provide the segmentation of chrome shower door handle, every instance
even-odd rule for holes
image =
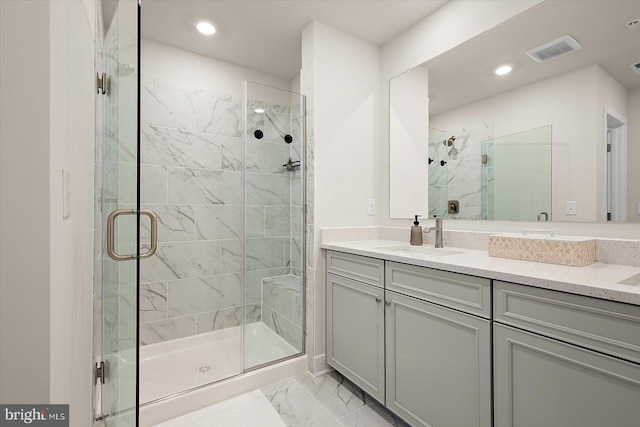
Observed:
[[[138,214],[148,216],[151,221],[151,243],[149,251],[140,255],[140,259],[148,258],[155,254],[157,247],[157,217],[155,213],[149,210],[143,210],[139,211],[130,209],[117,209],[110,213],[107,219],[107,254],[113,259],[117,261],[123,261],[135,259],[137,258],[137,254],[121,255],[115,252],[115,221],[118,216],[123,215],[134,215]]]

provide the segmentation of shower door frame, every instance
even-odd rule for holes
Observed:
[[[101,275],[94,277],[94,283],[99,280],[100,300],[99,314],[94,307],[94,317],[99,316],[99,331],[94,330],[94,341],[100,342],[100,347],[94,342],[93,355],[95,366],[92,401],[99,406],[94,408],[93,423],[100,422],[107,426],[109,417],[116,417],[114,422],[120,424],[117,418],[133,410],[134,426],[139,426],[139,375],[140,295],[139,291],[140,277],[140,141],[140,89],[141,77],[140,68],[141,58],[140,54],[141,38],[141,5],[139,0],[135,4],[136,17],[127,23],[135,25],[135,69],[137,69],[135,95],[135,126],[136,130],[135,143],[135,185],[128,188],[135,188],[135,208],[121,209],[119,197],[121,190],[118,185],[114,198],[116,205],[107,218],[104,206],[109,200],[105,195],[106,137],[106,117],[112,86],[111,79],[119,79],[118,66],[113,76],[107,75],[105,43],[114,20],[106,31],[104,41],[97,37],[102,33],[96,30],[94,42],[94,67],[97,77],[97,92],[94,96],[95,104],[102,103],[102,108],[96,108],[96,113],[100,112],[102,116],[95,124],[101,123],[101,127],[96,129],[96,134],[101,133],[99,143],[102,147],[101,151],[96,151],[95,160],[101,164],[102,177],[99,186],[94,186],[94,198],[96,205],[97,219],[101,222],[99,240],[93,243],[100,246],[100,258],[93,261],[102,263],[100,269]],[[106,330],[105,326],[106,318],[105,302],[111,295],[106,294],[105,280],[108,273],[104,267],[104,259],[108,256],[114,261],[127,261],[135,263],[135,272],[132,276],[135,296],[134,303],[135,341],[133,348],[135,352],[135,377],[133,384],[129,384],[133,389],[133,407],[118,410],[105,415],[104,406],[105,393],[103,387],[107,381],[118,390],[115,400],[120,401],[121,384],[116,376],[111,376],[106,356],[111,353],[105,351]],[[125,255],[117,255],[115,246],[116,216],[123,215],[135,215],[135,246],[134,253]],[[112,321],[119,326],[122,315],[119,311],[115,313],[116,319]],[[155,215],[151,212],[146,212],[152,220],[152,230],[155,230]],[[119,12],[120,0],[115,12],[118,16],[112,19],[118,19],[117,25],[121,25]],[[97,26],[103,21],[97,17],[100,12],[96,7],[95,21]],[[120,287],[119,281],[120,269],[116,268],[116,286]],[[121,166],[120,158],[116,158],[115,169],[119,171]],[[154,254],[154,249],[141,256],[145,258]],[[120,122],[120,99],[118,99],[118,125]],[[118,44],[122,35],[118,28]],[[119,358],[120,350],[112,352]],[[119,50],[117,64],[121,61]],[[117,89],[121,88],[118,80]],[[125,201],[126,205],[133,205]],[[119,143],[119,138],[114,142]]]

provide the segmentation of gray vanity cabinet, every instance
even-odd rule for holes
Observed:
[[[414,426],[470,426],[491,427],[491,369],[490,321],[393,292],[387,292],[386,299],[388,306],[386,312],[387,406]]]
[[[491,427],[491,367],[490,280],[392,262],[386,262],[386,406],[412,424],[418,426],[464,426]],[[465,309],[475,314],[464,313],[460,309]]]
[[[552,426],[575,427],[628,427],[640,425],[640,353],[640,337],[637,332],[640,328],[640,307],[606,301],[554,291],[494,281],[494,347],[495,427],[527,427]]]
[[[381,402],[385,402],[384,365],[384,294],[383,281],[384,261],[365,257],[330,252],[327,257],[328,270],[327,281],[327,363],[351,380],[369,394]]]

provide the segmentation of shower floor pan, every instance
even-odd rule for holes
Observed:
[[[147,345],[140,348],[140,403],[146,403],[239,374],[243,371],[243,361],[241,341],[241,327],[239,326],[155,344]],[[299,352],[262,322],[246,325],[245,332],[245,351],[248,367],[255,366],[295,354]]]

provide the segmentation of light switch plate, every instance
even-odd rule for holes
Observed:
[[[63,219],[69,218],[71,215],[71,173],[67,170],[63,168],[62,171],[62,184],[63,202],[62,211],[63,209],[62,215]]]
[[[565,212],[566,215],[576,215],[577,213],[577,202],[575,201],[566,201]]]

